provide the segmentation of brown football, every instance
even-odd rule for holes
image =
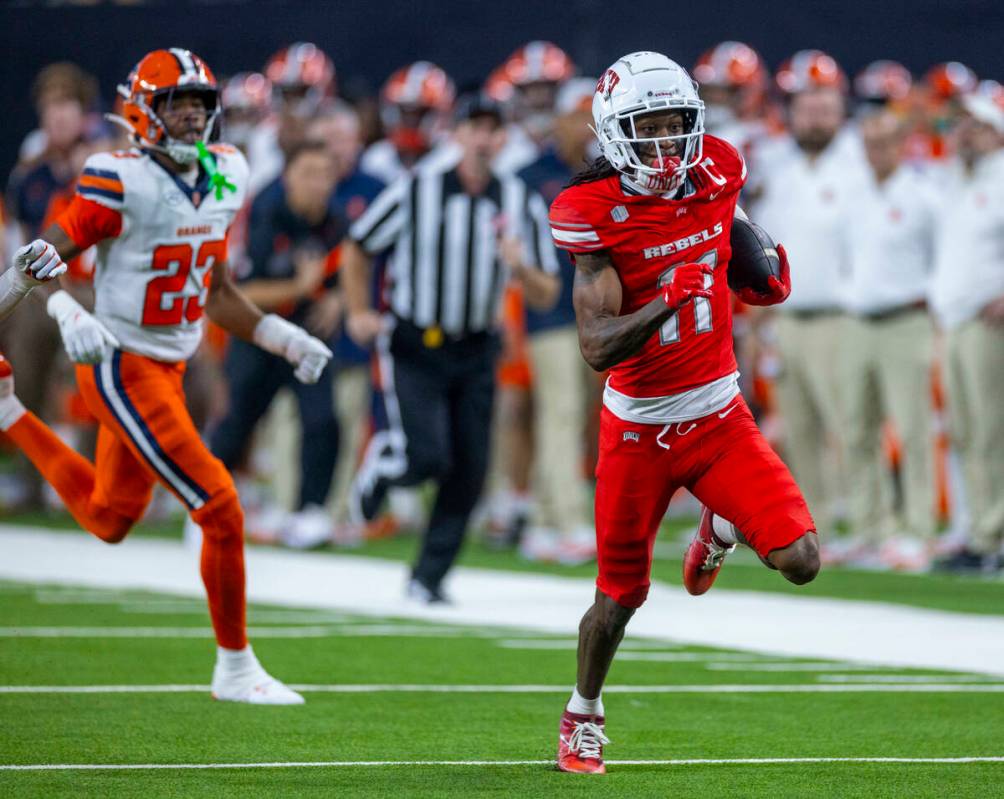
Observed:
[[[727,281],[730,288],[734,290],[749,288],[758,293],[768,293],[768,280],[770,276],[780,278],[780,261],[774,241],[762,228],[755,224],[737,217],[733,221],[730,242],[732,252],[727,271]]]

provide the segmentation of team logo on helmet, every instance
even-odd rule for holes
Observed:
[[[596,93],[601,94],[608,101],[614,89],[620,81],[620,76],[613,69],[608,69],[601,77],[597,84]]]

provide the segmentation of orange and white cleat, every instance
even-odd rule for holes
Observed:
[[[559,742],[556,768],[561,771],[573,773],[606,774],[606,769],[603,760],[603,746],[610,742],[604,734],[604,716],[574,714],[565,709],[559,727]]]
[[[735,544],[725,544],[715,534],[713,528],[714,514],[705,506],[702,511],[697,531],[685,554],[683,562],[683,582],[686,589],[691,595],[701,595],[711,588],[719,572],[725,557],[735,549]]]

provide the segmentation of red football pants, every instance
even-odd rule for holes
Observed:
[[[602,409],[595,507],[599,575],[596,586],[605,594],[625,607],[639,607],[646,599],[649,588],[654,541],[671,497],[684,486],[714,513],[733,523],[761,557],[789,545],[816,526],[793,476],[761,435],[744,400],[739,396],[722,411],[700,419],[663,426],[622,421],[606,408]]]

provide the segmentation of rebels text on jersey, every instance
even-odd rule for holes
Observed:
[[[185,361],[194,354],[201,340],[204,322],[203,315],[213,266],[227,259],[227,233],[245,198],[249,170],[242,154],[231,146],[220,144],[209,148],[216,158],[217,168],[237,189],[224,192],[220,199],[209,188],[209,177],[200,169],[194,186],[165,168],[149,154],[137,149],[89,156],[78,181],[77,192],[70,205],[55,221],[81,249],[97,244],[95,276],[95,315],[117,337],[124,350],[165,362]]]
[[[626,398],[663,398],[683,397],[717,381],[732,382],[731,400],[737,368],[732,342],[731,303],[725,272],[731,252],[729,242],[733,216],[746,173],[744,161],[732,145],[706,134],[702,161],[688,172],[691,193],[679,200],[637,193],[618,176],[568,187],[554,200],[549,214],[555,245],[574,254],[602,251],[609,255],[623,288],[621,315],[633,313],[656,297],[680,264],[698,261],[713,266],[713,274],[705,278],[712,291],[711,299],[695,298],[670,317],[639,352],[611,368],[608,389]]]

